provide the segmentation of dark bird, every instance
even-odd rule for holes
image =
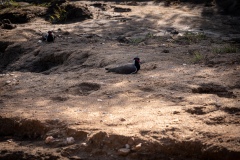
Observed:
[[[44,35],[43,36],[43,40],[49,42],[54,42],[55,38],[55,36],[53,32],[52,31],[48,31],[48,33]]]
[[[105,68],[108,72],[112,72],[120,74],[132,74],[137,73],[140,69],[140,59],[137,57],[136,56],[133,60],[135,61],[131,64],[127,64],[119,66],[112,68]]]

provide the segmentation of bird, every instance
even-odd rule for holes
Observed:
[[[49,42],[54,42],[55,38],[55,36],[53,32],[52,31],[48,31],[48,33],[44,35],[43,36],[43,40]]]
[[[106,72],[113,72],[119,74],[132,74],[137,73],[140,69],[140,58],[136,57],[132,60],[134,60],[134,62],[129,64],[122,65],[112,68],[104,68],[108,71]]]

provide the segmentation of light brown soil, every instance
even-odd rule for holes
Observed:
[[[195,159],[209,159],[236,160],[240,158],[240,57],[239,50],[235,53],[227,53],[226,48],[233,48],[239,45],[239,17],[226,16],[217,14],[214,8],[206,7],[178,6],[164,7],[160,5],[138,3],[136,6],[103,2],[108,7],[105,11],[91,6],[92,2],[72,2],[76,3],[86,3],[93,14],[93,19],[77,22],[62,24],[51,24],[38,17],[26,24],[18,24],[16,29],[10,30],[0,29],[2,47],[6,44],[6,49],[1,49],[2,66],[0,78],[0,158],[7,159],[130,159]],[[141,69],[137,74],[123,75],[106,72],[104,68],[130,62],[137,56],[141,58]],[[55,43],[39,42],[40,34],[39,30],[44,32],[52,29],[57,36]],[[112,6],[130,8],[132,12],[114,12]],[[47,136],[53,136],[56,141],[49,144],[44,143]],[[126,155],[121,155],[120,148],[128,148],[129,144],[130,152]],[[75,144],[66,144],[65,139],[72,136],[75,140]],[[191,34],[190,38],[183,34],[187,32]],[[170,34],[174,30],[180,34]],[[207,17],[204,13],[210,13]]]

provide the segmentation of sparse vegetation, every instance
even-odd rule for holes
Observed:
[[[193,56],[193,60],[192,58],[193,63],[198,63],[203,60],[203,55],[198,51],[194,51]]]
[[[136,45],[144,41],[144,38],[136,38],[134,39],[130,39],[130,43],[134,45]]]
[[[51,6],[51,3],[50,2],[46,3],[48,2],[45,3],[35,4],[42,7],[47,7]]]
[[[213,48],[213,53],[221,54],[224,53],[237,53],[239,50],[239,48],[234,45],[230,44],[226,44],[228,45],[224,45],[223,47],[215,48],[217,47]]]
[[[192,43],[197,43],[201,41],[202,40],[206,39],[206,35],[204,33],[200,33],[186,32],[183,37],[185,39],[191,44]]]
[[[181,44],[185,44],[189,45],[194,43],[198,43],[202,41],[202,40],[206,40],[207,38],[207,36],[203,33],[199,33],[189,32],[189,31],[184,34],[182,35],[184,36],[180,36],[174,41],[177,43]]]
[[[15,7],[13,8],[19,7],[19,4],[13,0],[9,0],[11,1],[3,3],[1,4],[0,2],[0,9],[6,8],[10,8]]]
[[[67,12],[64,7],[60,6],[57,5],[55,9],[54,10],[53,16],[52,14],[50,17],[50,21],[53,23],[62,22],[66,20],[67,16]]]
[[[134,45],[136,45],[149,39],[151,39],[155,38],[153,34],[154,33],[150,33],[149,31],[149,33],[144,36],[146,37],[142,37],[130,39],[130,43]]]

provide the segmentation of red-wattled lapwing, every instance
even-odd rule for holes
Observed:
[[[43,40],[49,42],[54,42],[55,38],[55,36],[53,32],[52,31],[48,31],[48,33],[44,35],[43,36]]]
[[[112,68],[105,68],[108,72],[112,72],[120,74],[132,74],[137,73],[140,69],[140,59],[137,57],[136,56],[133,60],[135,61],[131,64],[128,64],[122,65]]]

